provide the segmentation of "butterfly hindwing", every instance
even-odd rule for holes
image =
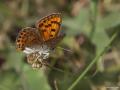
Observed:
[[[57,36],[60,29],[62,18],[61,20],[61,15],[58,13],[54,13],[56,14],[52,14],[48,16],[47,16],[40,20],[36,23],[36,28],[37,28],[39,32],[42,37],[43,41],[45,41],[55,38]]]
[[[60,41],[63,40],[64,36],[65,38],[65,33],[61,33],[60,35],[53,39],[46,41],[46,43],[50,48],[51,49],[55,49],[57,45],[57,43],[58,45]]]

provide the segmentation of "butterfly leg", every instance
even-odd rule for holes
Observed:
[[[43,56],[44,54],[43,59],[47,59],[49,56],[49,52],[45,52],[44,51]]]
[[[47,59],[49,56],[49,52],[47,51],[45,52],[39,52],[40,56],[44,59]]]

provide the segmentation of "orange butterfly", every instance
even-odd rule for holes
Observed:
[[[53,14],[52,14],[45,17],[41,19],[37,22],[35,26],[37,27],[35,28],[27,27],[22,29],[19,33],[17,38],[16,41],[16,48],[18,51],[22,51],[27,54],[27,59],[28,63],[32,64],[33,67],[40,67],[44,61],[43,60],[48,58],[50,53],[63,38],[65,35],[66,34],[61,34],[60,32],[60,28],[62,20],[61,18],[61,14],[57,13]]]

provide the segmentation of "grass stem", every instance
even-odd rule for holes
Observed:
[[[106,46],[100,53],[101,54],[98,54],[88,66],[83,72],[72,84],[67,90],[73,90],[74,87],[78,84],[81,79],[83,79],[83,78],[86,74],[92,67],[100,58],[110,47],[112,43],[117,35],[117,33],[113,34],[113,35],[110,40]]]

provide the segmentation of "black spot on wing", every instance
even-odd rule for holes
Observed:
[[[39,27],[42,27],[43,25],[43,23],[39,24]]]
[[[51,29],[52,33],[53,32],[57,31],[55,29]]]
[[[47,24],[49,25],[45,25],[45,27],[51,27],[51,24]]]
[[[56,21],[52,21],[50,22],[56,24],[60,25],[60,23]]]
[[[53,37],[53,35],[50,35],[50,37]]]

